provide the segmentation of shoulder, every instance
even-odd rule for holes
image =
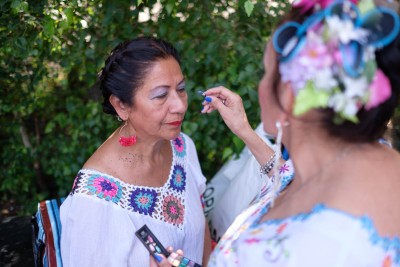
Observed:
[[[351,214],[361,216],[366,214],[371,217],[380,233],[385,233],[389,235],[400,232],[400,227],[396,222],[400,221],[400,155],[396,150],[388,148],[383,148],[371,152],[363,151],[354,156],[352,160],[348,162],[344,168],[343,172],[340,171],[335,181],[336,185],[332,185],[342,194],[333,194],[330,196],[335,196],[333,202],[341,209],[347,210]]]
[[[194,144],[194,143],[191,137],[187,134],[183,132],[181,132],[179,136],[178,135],[178,139],[180,137],[184,139],[185,141],[185,142],[189,143]]]
[[[120,153],[115,147],[109,139],[99,147],[94,152],[84,164],[82,169],[88,169],[97,170],[104,173],[108,173],[117,168],[116,164],[119,164]]]

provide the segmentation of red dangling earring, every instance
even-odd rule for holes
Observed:
[[[119,138],[119,142],[121,146],[126,147],[132,146],[136,144],[137,140],[137,137],[135,135],[131,135],[133,136],[125,137],[122,136]],[[126,120],[125,123],[121,128],[119,132],[121,132],[123,128],[127,125],[127,124]]]
[[[121,137],[119,138],[119,142],[121,146],[128,147],[133,145],[136,144],[137,139],[136,136],[132,136],[128,137]]]

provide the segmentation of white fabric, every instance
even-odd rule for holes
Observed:
[[[252,200],[257,196],[268,181],[268,176],[260,177],[260,165],[250,151],[246,146],[240,154],[238,158],[232,159],[225,164],[216,174],[207,185],[206,190],[204,194],[205,210],[206,215],[209,222],[210,229],[213,239],[218,241],[234,220],[236,216],[249,206]],[[266,133],[264,132],[262,123],[254,130],[266,144],[272,148],[273,146],[267,137]]]
[[[145,224],[151,229],[165,247],[170,246],[183,249],[185,256],[201,264],[203,253],[205,220],[201,202],[201,195],[205,189],[205,178],[202,173],[193,141],[183,133],[176,139],[171,141],[174,153],[169,179],[162,188],[138,187],[125,183],[117,178],[97,171],[84,169],[79,172],[75,182],[73,190],[62,205],[60,217],[62,225],[61,242],[61,253],[64,267],[83,267],[87,266],[106,267],[121,267],[125,266],[138,267],[149,267],[149,253],[135,235],[135,231]],[[177,219],[173,220],[164,213],[168,199],[176,199],[182,203],[177,207],[183,214],[183,220]],[[157,198],[153,206],[148,205],[141,210],[139,205],[144,197],[152,195],[146,192],[156,192]],[[108,183],[110,189],[113,185],[116,190],[99,192],[99,182]],[[142,202],[148,204],[153,202]],[[151,200],[150,196],[146,200]],[[133,200],[135,204],[131,204]]]
[[[270,200],[270,194],[266,194],[263,198],[239,215],[235,221],[222,238],[210,257],[209,267],[231,266],[274,267],[297,267],[301,266],[314,267],[355,267],[373,267],[378,266],[389,267],[400,267],[400,240],[399,236],[392,238],[381,238],[375,229],[372,222],[367,216],[361,217],[355,217],[347,213],[318,204],[308,213],[303,213],[278,220],[271,220],[259,223],[259,218],[268,211],[268,207]]]

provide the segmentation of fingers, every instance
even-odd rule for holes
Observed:
[[[161,254],[155,253],[154,256],[151,256],[150,254],[150,267],[171,267],[171,264],[165,256]]]
[[[223,100],[214,96],[208,96],[204,99],[206,100],[202,103],[204,107],[203,108],[202,113],[209,113],[216,109],[219,110],[227,104],[227,100]]]
[[[221,99],[226,99],[235,95],[236,95],[235,93],[228,89],[222,86],[218,86],[218,87],[211,88],[206,91],[205,90],[205,95],[212,95],[217,97]]]

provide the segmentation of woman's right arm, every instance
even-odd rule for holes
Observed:
[[[249,123],[244,108],[241,97],[237,94],[222,86],[209,89],[205,92],[206,99],[203,103],[204,107],[201,113],[209,113],[217,109],[222,118],[231,131],[243,141],[253,154],[260,165],[263,166],[272,156],[274,152],[258,135],[252,128]]]

